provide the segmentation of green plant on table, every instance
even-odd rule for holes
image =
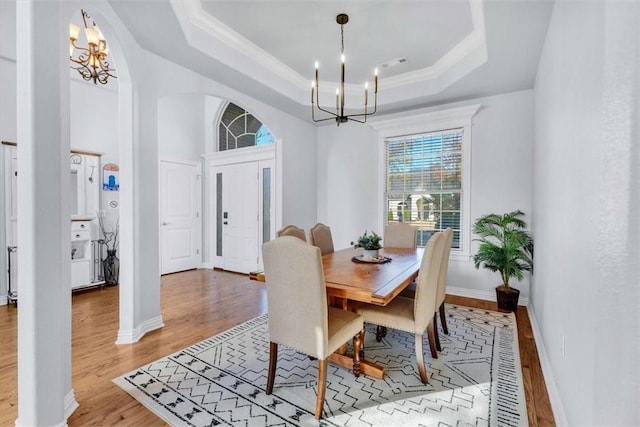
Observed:
[[[374,250],[383,248],[379,242],[383,239],[372,230],[370,235],[365,229],[364,234],[358,238],[357,242],[351,242],[354,248],[358,248],[361,247],[366,250]]]

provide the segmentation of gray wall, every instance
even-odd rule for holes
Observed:
[[[640,377],[640,356],[639,230],[639,95],[640,6],[638,2],[615,2],[556,2],[537,76],[535,91],[534,200],[533,226],[536,248],[530,312],[539,329],[536,341],[548,359],[542,361],[559,425],[640,425]]]

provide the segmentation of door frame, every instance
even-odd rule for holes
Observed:
[[[202,268],[203,264],[203,241],[202,237],[203,223],[202,183],[202,166],[201,162],[186,160],[170,159],[164,158],[159,160],[158,167],[158,184],[162,183],[162,163],[169,163],[178,164],[196,167],[196,205],[198,212],[198,219],[196,222],[196,229],[194,233],[196,239],[198,254],[196,268]],[[162,253],[163,249],[162,245],[163,239],[161,191],[160,185],[158,185],[158,210],[159,220],[158,225],[159,235],[159,250],[158,252],[160,272],[162,271]]]
[[[277,230],[282,222],[281,200],[282,196],[282,185],[281,156],[281,140],[275,140],[273,144],[235,149],[226,151],[203,154],[206,162],[207,180],[207,189],[204,196],[208,199],[208,207],[207,222],[209,226],[208,244],[208,261],[203,265],[210,268],[222,268],[224,264],[224,257],[216,255],[216,243],[217,239],[216,228],[216,214],[217,202],[215,193],[216,185],[216,169],[220,167],[239,163],[272,161],[273,169],[272,175],[273,191],[272,199],[275,201],[272,206],[272,230]],[[262,223],[262,213],[260,209],[260,223]],[[258,205],[262,207],[262,201]]]

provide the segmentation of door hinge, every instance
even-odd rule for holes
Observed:
[[[200,253],[199,249],[196,249],[196,254],[199,255]]]
[[[196,218],[199,218],[199,212],[196,212]]]

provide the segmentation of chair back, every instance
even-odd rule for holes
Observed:
[[[416,330],[424,330],[432,319],[435,312],[436,297],[439,273],[444,244],[444,236],[442,232],[437,232],[430,238],[424,251],[418,276],[416,280],[416,288],[414,302],[414,317],[416,326]]]
[[[327,300],[323,268],[320,250],[296,237],[284,236],[262,244],[262,248],[268,303],[269,341],[285,345],[315,357],[324,357],[328,343],[328,319]]]
[[[405,223],[393,223],[386,226],[385,225],[384,234],[383,246],[387,247],[402,248],[416,248],[417,228]]]
[[[446,295],[446,282],[448,270],[449,259],[451,248],[453,236],[453,231],[451,228],[447,228],[443,233],[444,237],[443,252],[440,264],[436,300],[436,309],[443,303]]]
[[[305,242],[306,242],[306,235],[304,230],[294,225],[287,225],[281,229],[277,231],[277,237],[287,236],[291,236],[296,237]]]
[[[321,223],[318,223],[310,230],[311,244],[320,248],[322,255],[334,252],[334,247],[330,227]]]

